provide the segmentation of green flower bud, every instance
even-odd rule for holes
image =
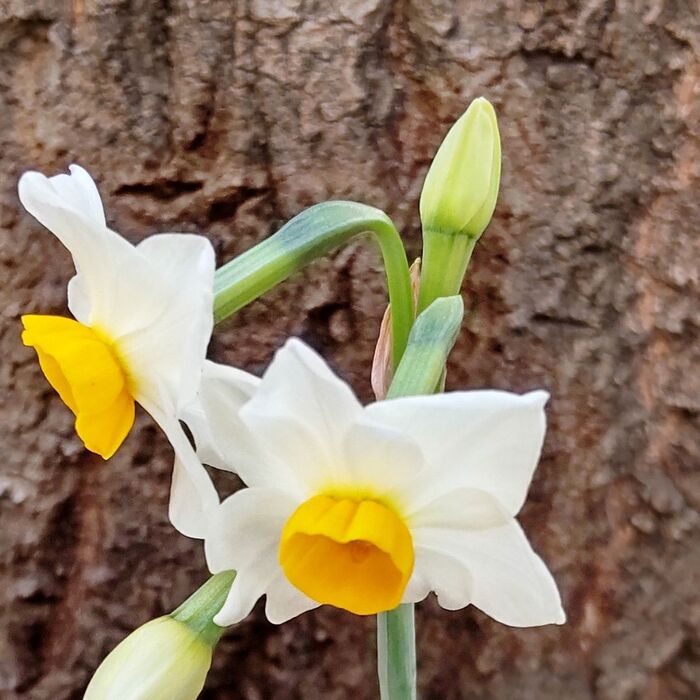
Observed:
[[[422,190],[420,202],[420,213],[424,231],[466,235],[478,239],[490,221],[495,207],[500,183],[501,157],[500,137],[494,107],[484,98],[478,98],[472,102],[468,109],[452,127],[442,143],[431,165]]]
[[[420,212],[423,228],[423,264],[418,304],[418,312],[426,309],[436,298],[457,295],[476,242],[490,222],[496,203],[500,183],[501,161],[501,147],[496,115],[492,105],[485,98],[477,98],[452,127],[439,148],[426,177],[420,200]]]
[[[112,651],[98,668],[87,689],[84,700],[194,700],[202,690],[212,659],[212,647],[205,643],[186,625],[167,615],[147,623],[133,632]]]
[[[233,571],[215,575],[173,613],[150,621],[133,632],[110,653],[98,668],[86,690],[83,700],[195,700],[201,692],[212,661],[213,649],[224,630],[213,623],[213,617],[220,609],[230,588],[234,575]]]

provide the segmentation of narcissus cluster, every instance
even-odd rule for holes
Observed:
[[[66,288],[71,316],[30,313],[22,317],[22,342],[35,349],[43,374],[75,417],[75,430],[87,449],[109,459],[129,436],[138,403],[154,418],[172,445],[175,454],[169,514],[173,525],[185,535],[202,540],[212,578],[175,612],[144,625],[118,646],[97,671],[86,693],[86,700],[191,700],[201,691],[222,628],[242,621],[263,596],[268,620],[279,624],[323,604],[378,618],[381,695],[392,700],[416,697],[412,606],[434,592],[441,607],[454,610],[473,605],[503,624],[521,627],[565,622],[557,584],[517,523],[545,439],[545,390],[520,394],[491,390],[443,392],[446,360],[463,316],[459,292],[474,246],[492,218],[500,182],[501,151],[495,111],[489,102],[479,98],[451,128],[427,175],[419,206],[425,235],[422,265],[409,266],[401,240],[391,220],[381,211],[353,202],[320,203],[296,217],[273,236],[216,271],[213,248],[205,236],[171,233],[149,236],[135,246],[108,227],[96,184],[80,166],[53,178],[29,171],[19,181],[20,202],[72,253],[76,273]],[[308,263],[365,230],[374,235],[383,254],[390,302],[372,372],[380,400],[365,406],[314,349],[292,337],[278,351],[261,377],[205,359],[214,323],[250,302]],[[204,465],[237,473],[245,486],[222,501]]]

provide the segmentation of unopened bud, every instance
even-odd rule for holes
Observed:
[[[201,692],[212,661],[213,649],[224,630],[213,623],[212,618],[220,609],[233,581],[234,572],[224,572],[213,577],[173,613],[150,621],[131,633],[106,657],[92,678],[84,696],[84,700],[195,700]]]
[[[439,148],[426,177],[420,200],[420,213],[424,232],[438,232],[450,234],[463,234],[473,238],[478,238],[491,220],[499,190],[501,166],[501,152],[499,131],[494,107],[484,98],[478,98],[472,102],[468,109],[452,127]]]
[[[423,266],[418,305],[419,312],[425,309],[436,299],[458,294],[471,256],[478,239],[490,222],[495,206],[500,183],[501,157],[500,139],[495,111],[486,99],[478,97],[452,127],[440,147],[427,174],[420,200],[420,211],[423,229]]]

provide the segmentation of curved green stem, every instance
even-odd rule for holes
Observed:
[[[215,278],[214,316],[216,322],[221,321],[271,289],[314,260],[335,249],[356,235],[367,232],[372,233],[382,253],[386,274],[389,300],[392,310],[392,364],[397,367],[406,345],[415,314],[407,258],[401,239],[391,219],[381,210],[355,202],[333,201],[312,206],[292,219],[274,234],[217,270]]]

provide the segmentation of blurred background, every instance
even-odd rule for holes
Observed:
[[[208,235],[221,264],[265,237],[305,207],[329,198],[355,199],[385,209],[401,230],[411,257],[421,251],[417,202],[428,163],[449,126],[475,96],[486,95],[498,109],[503,146],[503,183],[494,221],[479,244],[464,289],[468,315],[450,365],[448,387],[547,388],[552,394],[545,452],[521,520],[561,587],[569,620],[566,626],[514,631],[475,611],[443,612],[432,599],[419,606],[417,619],[421,690],[423,699],[662,700],[700,697],[700,443],[699,434],[700,10],[695,0],[475,1],[465,0],[1,0],[0,19],[0,699],[78,700],[98,662],[129,630],[175,606],[207,577],[200,543],[181,537],[166,520],[172,450],[146,413],[117,455],[107,463],[83,450],[73,431],[71,414],[47,385],[32,352],[19,343],[21,312],[66,313],[65,287],[73,272],[68,252],[19,207],[15,183],[26,168],[54,175],[75,161],[88,169],[100,186],[109,224],[134,242],[156,231],[190,231]],[[216,328],[210,355],[259,374],[287,335],[298,335],[322,352],[365,400],[370,400],[369,371],[377,331],[386,302],[379,255],[361,239],[311,268]],[[324,608],[276,628],[265,621],[260,604],[249,619],[229,631],[218,650],[203,699],[376,699],[374,622]]]

